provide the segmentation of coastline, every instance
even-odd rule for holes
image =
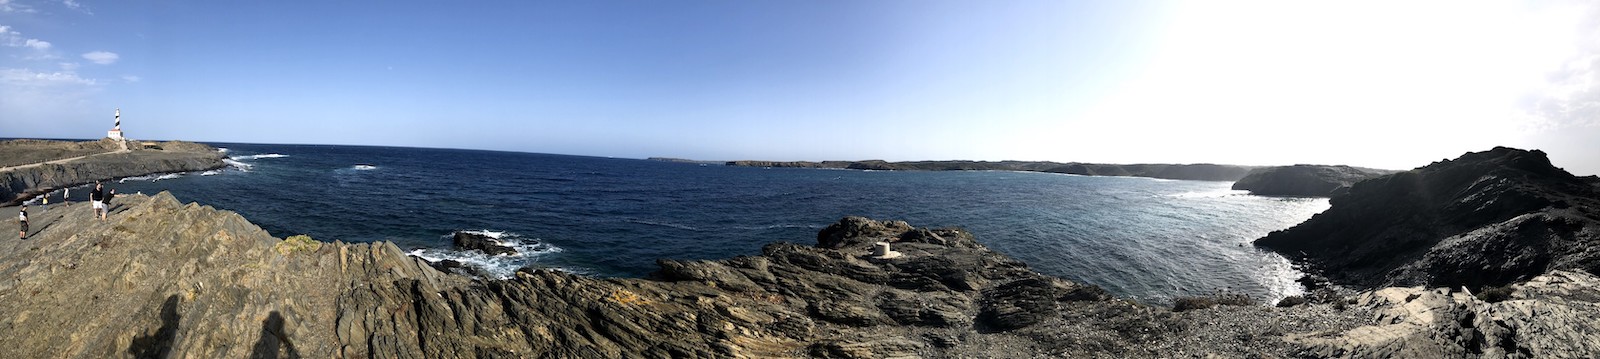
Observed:
[[[153,148],[144,148],[136,142],[129,149],[93,153],[81,156],[64,158],[45,158],[48,162],[12,166],[0,172],[0,206],[14,206],[45,193],[95,182],[120,178],[149,175],[211,170],[225,167],[224,155],[211,146],[190,142],[170,141],[155,144]],[[34,140],[9,140],[0,142],[0,146],[11,146],[21,143],[33,145],[42,144],[49,146],[76,146],[83,143],[103,143],[111,140],[79,142]]]
[[[960,228],[915,228],[903,222],[847,217],[819,232],[814,246],[776,241],[755,255],[716,260],[659,260],[660,271],[649,278],[600,278],[529,268],[506,280],[483,280],[444,272],[388,243],[297,242],[275,238],[236,214],[161,194],[117,196],[111,222],[94,221],[81,201],[43,214],[53,220],[27,241],[0,240],[0,324],[18,334],[0,338],[0,354],[14,357],[152,355],[223,357],[266,355],[313,357],[469,357],[473,356],[644,357],[964,357],[992,355],[1162,357],[1177,355],[1261,356],[1405,356],[1432,353],[1508,353],[1504,346],[1537,356],[1592,352],[1596,332],[1583,330],[1600,306],[1600,279],[1587,273],[1555,271],[1516,286],[1509,299],[1493,302],[1448,289],[1389,287],[1345,295],[1324,291],[1306,296],[1304,304],[1227,303],[1224,296],[1199,300],[1223,302],[1177,311],[1108,296],[1098,288],[1032,272],[1026,264],[989,250]],[[892,242],[899,258],[877,259],[872,254],[876,242]],[[1496,329],[1496,325],[1545,328],[1545,332]],[[1558,340],[1562,335],[1592,339]]]
[[[741,167],[809,168],[830,169],[908,171],[1015,171],[1069,174],[1091,176],[1120,176],[1183,180],[1218,181],[1235,181],[1242,178],[1253,169],[1261,167],[1217,164],[1109,164],[1039,161],[971,161],[961,160],[939,161],[915,161],[893,162],[878,160],[846,161],[761,161],[757,160],[711,161],[653,157],[646,160],[676,163],[705,164],[718,164]]]
[[[1025,262],[988,249],[974,234],[962,228],[918,228],[900,221],[847,217],[817,232],[815,238],[774,238],[756,254],[705,260],[658,259],[658,270],[646,278],[601,278],[528,267],[501,281],[449,273],[448,265],[407,255],[391,242],[349,243],[276,238],[238,214],[195,203],[183,203],[163,192],[117,196],[109,222],[92,219],[81,201],[33,214],[35,230],[27,240],[0,240],[0,325],[19,335],[0,337],[0,357],[70,356],[519,357],[972,357],[1002,354],[1029,357],[1166,357],[1177,356],[1264,357],[1571,356],[1600,351],[1600,333],[1591,319],[1600,314],[1600,278],[1580,268],[1549,266],[1498,288],[1464,285],[1357,286],[1346,292],[1319,285],[1307,295],[1263,304],[1228,292],[1182,299],[1171,309],[1114,297],[1098,287],[1038,273]],[[1384,193],[1442,189],[1478,175],[1457,169],[1487,169],[1501,186],[1473,186],[1445,206],[1483,209],[1469,201],[1565,204],[1556,212],[1515,218],[1561,218],[1555,224],[1590,226],[1581,216],[1592,216],[1593,185],[1549,166],[1542,153],[1498,148],[1356,185],[1351,194],[1412,201]],[[1346,198],[1327,213],[1387,208],[1410,212],[1407,203],[1365,204]],[[1545,193],[1581,195],[1563,202],[1522,200],[1515,196]],[[1322,227],[1372,227],[1337,223],[1296,227],[1282,232],[1339,233]],[[1538,237],[1515,231],[1471,240]],[[876,256],[878,243],[888,243],[900,256]],[[1426,265],[1427,275],[1449,274],[1449,268]],[[1372,251],[1393,260],[1413,260],[1387,251]],[[1529,254],[1549,247],[1509,247]],[[6,218],[0,226],[15,230],[16,218]]]

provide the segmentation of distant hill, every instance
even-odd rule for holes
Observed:
[[[880,160],[845,161],[771,161],[741,160],[725,162],[729,166],[796,168],[823,168],[869,170],[951,171],[970,170],[1024,171],[1097,176],[1125,176],[1185,180],[1222,181],[1237,181],[1258,166],[1208,164],[1104,164],[1071,162],[1065,163],[1045,161],[920,161],[892,162]]]

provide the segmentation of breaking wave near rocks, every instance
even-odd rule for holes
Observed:
[[[516,233],[484,229],[486,230],[462,230],[453,232],[441,237],[448,242],[453,241],[455,245],[450,248],[415,248],[407,254],[424,259],[438,267],[463,274],[502,279],[510,278],[520,268],[536,264],[546,255],[561,252],[560,248],[535,238],[528,238]],[[482,241],[482,243],[464,244],[462,238]],[[509,252],[493,247],[502,247],[510,250]]]
[[[286,155],[274,153],[270,153],[266,154],[249,155],[237,156],[233,156],[229,158],[236,161],[252,160],[266,158],[277,158],[290,157]]]

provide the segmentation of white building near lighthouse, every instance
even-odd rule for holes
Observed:
[[[114,128],[108,131],[106,137],[110,139],[119,140],[123,140],[125,139],[121,130],[120,129],[120,108],[117,108],[114,117]]]

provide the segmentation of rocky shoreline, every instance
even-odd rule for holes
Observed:
[[[0,336],[0,357],[90,357],[158,355],[192,357],[815,357],[838,358],[915,357],[1177,357],[1402,356],[1421,353],[1545,356],[1593,352],[1600,335],[1588,319],[1600,313],[1600,280],[1584,272],[1554,272],[1515,286],[1509,297],[1494,303],[1451,289],[1385,288],[1345,296],[1323,293],[1306,303],[1281,308],[1263,305],[1219,306],[1178,312],[1111,297],[1096,287],[1038,274],[1024,264],[986,249],[966,230],[915,228],[903,222],[848,217],[820,232],[815,244],[772,243],[756,255],[720,260],[662,260],[651,278],[595,278],[529,267],[508,280],[485,280],[444,272],[388,243],[324,243],[302,239],[278,240],[234,213],[177,201],[165,193],[117,197],[111,222],[91,220],[86,204],[76,203],[35,216],[43,229],[26,241],[0,240],[0,327],[13,335]],[[888,241],[902,257],[877,260],[869,247]]]
[[[32,215],[35,232],[26,240],[0,240],[0,330],[0,357],[576,357],[580,358],[807,357],[839,358],[942,357],[1580,357],[1600,351],[1600,281],[1584,263],[1591,263],[1596,187],[1550,166],[1539,152],[1499,148],[1360,183],[1332,200],[1332,208],[1307,223],[1263,238],[1259,244],[1292,255],[1326,274],[1333,285],[1271,305],[1230,296],[1187,298],[1179,308],[1157,307],[1110,296],[1097,287],[1039,274],[1021,262],[986,248],[971,232],[958,228],[918,228],[904,222],[847,217],[820,231],[815,239],[767,244],[758,254],[719,260],[662,260],[649,278],[598,278],[527,267],[508,280],[488,280],[456,273],[405,253],[391,243],[319,242],[301,235],[279,240],[235,213],[177,200],[169,193],[117,196],[109,222],[92,219],[86,203],[65,204]],[[1430,238],[1417,233],[1445,234],[1435,247],[1400,252],[1374,243],[1412,243],[1392,238]],[[1475,287],[1452,269],[1471,269],[1491,281]],[[874,256],[878,243],[889,243],[899,257]],[[16,230],[13,217],[0,226]]]
[[[0,171],[0,206],[14,206],[35,196],[58,189],[118,178],[155,174],[211,170],[224,167],[223,154],[212,147],[196,143],[176,141],[159,143],[153,148],[141,148],[136,142],[126,151],[115,150],[109,145],[103,144],[111,140],[79,142],[29,140],[15,140],[0,143],[0,151],[26,151],[38,161],[50,161],[85,156],[59,163],[14,166]],[[58,151],[43,151],[39,147],[62,148]]]

